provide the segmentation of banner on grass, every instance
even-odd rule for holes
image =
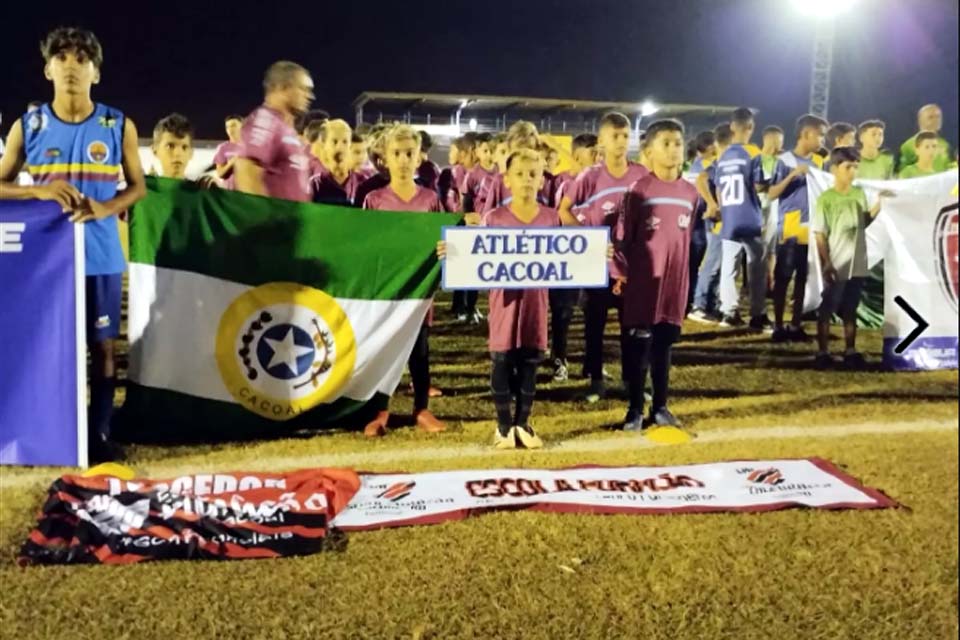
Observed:
[[[56,202],[24,201],[1,201],[0,206],[0,384],[0,464],[86,466],[86,354],[84,284],[84,227],[70,222]]]
[[[608,283],[607,260],[606,256],[609,237],[609,228],[475,227],[449,227],[442,230],[447,252],[443,267],[443,288],[447,290],[467,289],[471,290],[549,288],[587,288],[606,287]]]
[[[304,555],[343,546],[345,539],[330,527],[331,519],[343,508],[359,487],[359,478],[353,471],[338,469],[309,469],[282,474],[242,473],[201,474],[157,481],[145,479],[125,481],[112,477],[63,476],[51,485],[37,525],[21,548],[21,557],[25,563],[46,564],[81,563],[125,564],[162,559],[241,559]]]
[[[440,523],[491,510],[524,508],[538,511],[603,514],[650,514],[766,511],[798,507],[829,509],[871,509],[897,506],[895,502],[875,489],[868,489],[824,459],[812,458],[796,460],[740,461],[667,467],[580,467],[560,470],[500,469],[409,474],[362,475],[361,489],[334,521],[334,526],[347,531]]]
[[[857,181],[858,185],[864,188],[872,204],[884,189],[894,195],[884,199],[882,211],[867,229],[868,262],[871,267],[882,260],[884,265],[884,364],[895,369],[927,369],[958,368],[958,282],[957,197],[958,174],[956,170],[925,177],[892,181]],[[810,311],[819,307],[823,286],[819,256],[812,239],[809,253],[810,273],[807,283],[805,306]],[[901,355],[894,352],[896,348],[918,325],[896,301],[898,296],[908,304],[930,325]],[[829,174],[811,169],[807,181],[809,190],[811,211],[815,210],[817,197],[832,185],[834,178]]]
[[[117,431],[119,437],[140,441],[191,438],[216,439],[270,435],[298,429],[321,427],[374,401],[385,402],[397,386],[439,280],[440,269],[435,250],[443,226],[458,223],[459,215],[367,211],[271,199],[223,190],[205,191],[182,181],[148,178],[148,196],[134,207],[130,229],[129,384]]]

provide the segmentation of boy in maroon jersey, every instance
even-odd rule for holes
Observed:
[[[632,184],[649,173],[643,166],[629,161],[627,156],[631,127],[626,115],[608,112],[600,121],[598,145],[604,152],[604,161],[586,169],[565,189],[559,207],[560,217],[564,224],[611,227],[611,238],[616,246],[622,234],[622,225],[617,214],[619,204]],[[603,338],[609,309],[613,307],[622,310],[622,289],[627,276],[625,258],[619,250],[610,262],[610,284],[607,288],[585,290],[586,297],[584,309],[586,352],[583,372],[591,379],[587,399],[591,404],[605,397],[605,386],[603,376]]]
[[[629,407],[624,423],[625,431],[643,430],[644,390],[648,368],[652,376],[653,398],[648,425],[680,426],[667,407],[670,363],[672,346],[679,336],[686,309],[689,269],[690,240],[699,198],[696,188],[681,177],[684,154],[684,129],[678,121],[668,119],[654,122],[647,131],[647,154],[653,171],[639,179],[626,194],[621,205],[624,224],[623,249],[627,266],[627,276],[623,299],[623,332],[622,355],[623,376],[629,396]]]
[[[421,161],[420,138],[417,131],[406,125],[397,125],[384,134],[384,149],[386,166],[390,176],[388,186],[370,192],[364,199],[363,208],[385,211],[424,212],[439,212],[444,211],[436,192],[415,183],[415,172]],[[424,321],[408,362],[414,389],[414,409],[413,416],[418,428],[429,433],[446,431],[446,425],[435,417],[428,409],[430,393],[429,328],[432,323],[432,307]],[[386,435],[389,412],[383,409],[366,427],[364,432],[369,438]]]

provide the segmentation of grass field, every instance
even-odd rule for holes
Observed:
[[[432,343],[435,383],[447,393],[431,405],[453,431],[430,437],[409,428],[410,398],[395,398],[396,426],[388,437],[374,443],[351,431],[257,443],[161,448],[132,446],[128,462],[142,474],[158,477],[185,471],[278,469],[339,464],[370,470],[427,470],[513,466],[556,467],[578,464],[670,464],[730,459],[821,456],[834,461],[867,484],[883,490],[909,508],[869,512],[787,511],[757,515],[585,516],[508,512],[437,526],[351,534],[346,552],[275,561],[158,563],[118,567],[15,567],[14,560],[56,469],[2,468],[0,480],[0,637],[7,638],[463,638],[607,638],[666,639],[759,638],[939,640],[958,636],[958,381],[956,371],[903,374],[812,370],[812,346],[774,346],[764,337],[689,324],[675,354],[672,409],[700,438],[685,446],[653,446],[610,429],[624,414],[623,400],[615,397],[593,406],[582,403],[583,381],[553,384],[544,368],[533,420],[548,446],[540,452],[495,452],[489,447],[493,426],[483,328],[466,329],[446,323],[446,300],[442,301]],[[879,362],[880,335],[865,331],[860,342],[873,362]],[[611,339],[608,369],[618,379],[615,345]],[[578,325],[570,338],[575,357],[582,344]]]

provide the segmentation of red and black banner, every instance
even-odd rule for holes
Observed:
[[[25,564],[101,563],[120,564],[169,559],[245,559],[303,555],[346,547],[345,535],[329,525],[360,487],[359,477],[354,471],[337,469],[310,469],[281,474],[245,473],[198,474],[160,481],[143,479],[127,481],[108,476],[84,477],[65,474],[51,485],[37,524],[20,551]]]

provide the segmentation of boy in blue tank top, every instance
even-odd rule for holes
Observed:
[[[116,216],[146,195],[145,181],[139,158],[136,126],[118,110],[91,100],[91,87],[99,82],[103,51],[94,33],[74,28],[57,28],[41,42],[45,77],[54,84],[54,100],[25,115],[10,128],[6,152],[0,163],[0,199],[37,199],[58,201],[72,222],[84,224],[87,334],[92,361],[88,418],[90,460],[103,461],[117,456],[108,436],[115,388],[114,341],[120,330],[121,282],[125,267]],[[32,186],[17,186],[14,181],[22,168],[34,179]],[[122,175],[127,188],[117,189]]]

